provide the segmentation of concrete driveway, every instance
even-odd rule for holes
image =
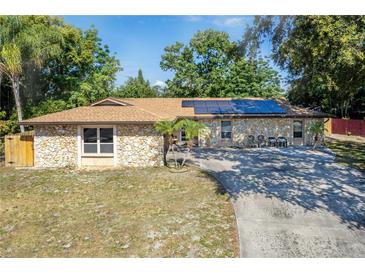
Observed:
[[[315,153],[309,148],[304,147],[298,148],[290,147],[281,149],[273,148],[247,149],[196,149],[193,155],[193,161],[212,174],[222,183],[231,197],[235,209],[239,233],[241,257],[365,257],[365,174],[353,169],[334,164],[334,156],[327,148]]]

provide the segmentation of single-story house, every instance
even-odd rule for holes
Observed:
[[[23,125],[34,126],[34,162],[36,167],[76,167],[100,165],[105,166],[158,166],[163,164],[163,137],[153,128],[156,121],[186,118],[202,121],[207,125],[208,132],[204,138],[198,138],[198,146],[237,146],[245,143],[248,135],[272,137],[285,136],[289,145],[310,145],[313,139],[308,130],[309,123],[314,120],[322,120],[329,116],[324,113],[289,105],[287,101],[279,99],[271,100],[256,98],[235,99],[225,98],[106,98],[90,105],[54,113],[22,121]],[[177,135],[180,140],[184,138],[184,133],[182,129]]]

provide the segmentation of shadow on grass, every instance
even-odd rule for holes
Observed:
[[[326,146],[332,150],[336,155],[335,161],[341,164],[347,165],[347,166],[358,169],[365,172],[365,143],[352,142],[348,141],[341,141],[333,139],[328,139],[326,142]]]
[[[205,175],[206,176],[216,183],[215,186],[216,186],[215,191],[216,194],[219,195],[226,195],[228,193],[226,189],[219,179],[215,176],[215,173],[205,170],[203,170],[203,172]]]

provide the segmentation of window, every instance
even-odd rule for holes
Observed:
[[[187,140],[185,131],[182,127],[182,129],[180,129],[180,141],[182,142],[186,142]]]
[[[297,120],[293,122],[293,137],[296,138],[302,138],[303,136],[303,132],[302,121]]]
[[[114,152],[113,147],[113,128],[84,128],[83,131],[83,153],[86,154],[111,154]]]
[[[231,139],[232,137],[232,130],[231,121],[221,121],[221,139]]]

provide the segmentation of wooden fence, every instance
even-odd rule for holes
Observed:
[[[345,119],[330,119],[329,123],[331,124],[329,125],[325,125],[326,128],[330,130],[329,134],[335,134],[350,135],[361,136],[365,137],[365,120]]]
[[[34,137],[33,132],[25,132],[25,133],[13,135],[9,135],[5,136],[5,166],[15,166],[19,167],[34,166]]]

